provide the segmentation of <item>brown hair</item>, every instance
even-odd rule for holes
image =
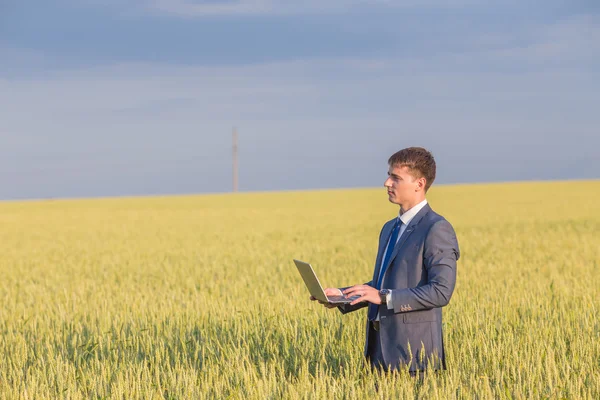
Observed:
[[[391,156],[388,161],[388,165],[395,167],[407,167],[414,178],[417,179],[424,177],[426,180],[425,192],[427,192],[435,179],[436,173],[436,164],[433,155],[426,149],[419,147],[411,147],[400,150]]]

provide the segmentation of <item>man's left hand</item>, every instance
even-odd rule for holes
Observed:
[[[369,302],[377,305],[381,304],[381,299],[379,294],[379,290],[370,286],[366,285],[357,285],[346,289],[342,292],[348,297],[351,297],[357,295],[361,296],[360,297],[351,302],[350,305],[354,305],[361,302]]]

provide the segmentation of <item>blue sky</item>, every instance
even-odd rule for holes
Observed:
[[[590,0],[562,1],[484,1],[455,0],[391,1],[293,1],[81,0],[29,1],[4,0],[0,5],[0,199],[223,192],[231,189],[231,129],[237,126],[240,136],[240,188],[245,191],[381,186],[386,175],[388,155],[401,148],[416,145],[431,149],[438,163],[438,183],[477,182],[552,179],[596,179],[600,177],[600,113],[600,3]]]

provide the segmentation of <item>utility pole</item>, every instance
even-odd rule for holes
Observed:
[[[232,142],[233,142],[232,147],[232,152],[233,172],[233,192],[238,192],[238,138],[237,129],[233,127]]]

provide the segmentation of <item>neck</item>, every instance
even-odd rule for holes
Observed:
[[[404,214],[406,212],[411,209],[418,204],[425,200],[425,197],[417,199],[416,199],[410,202],[405,203],[400,205],[400,215]]]

